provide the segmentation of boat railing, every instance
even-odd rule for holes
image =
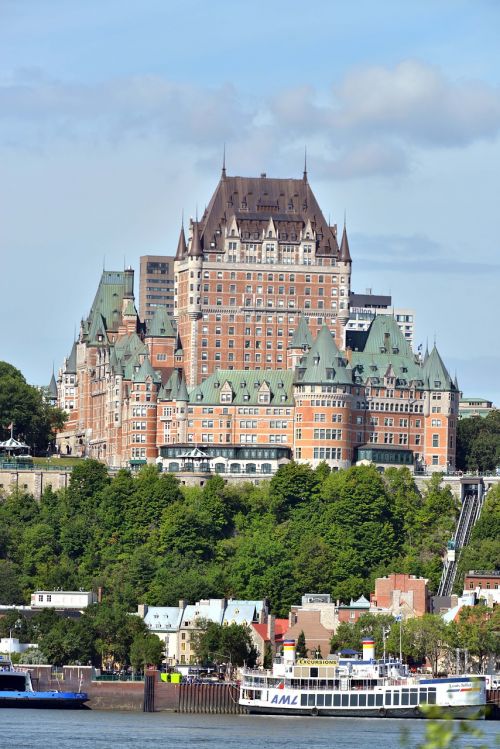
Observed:
[[[375,683],[351,683],[361,679],[343,678],[336,686],[332,684],[332,680],[319,680],[279,678],[268,671],[256,670],[246,670],[243,674],[242,687],[277,688],[281,685],[286,688],[307,691],[377,691],[384,687],[409,686],[418,686],[420,680],[416,677],[394,678],[386,678],[379,680]]]

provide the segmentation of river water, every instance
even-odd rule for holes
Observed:
[[[195,715],[168,713],[149,714],[125,712],[33,710],[17,709],[1,709],[0,714],[0,749],[19,747],[26,749],[91,749],[145,747],[149,749],[296,749],[415,749],[423,741],[426,720],[414,720],[251,716]],[[459,749],[466,746],[496,746],[495,737],[499,734],[500,722],[475,722],[485,735],[481,738],[468,737],[451,749]]]

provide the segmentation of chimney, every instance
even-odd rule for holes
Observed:
[[[143,619],[144,619],[147,613],[148,609],[148,605],[146,604],[138,604],[138,615]]]
[[[184,599],[180,599],[179,602],[179,607],[182,611],[183,610],[186,608],[186,601]]]
[[[97,601],[98,603],[102,603],[102,597],[103,591],[102,586],[99,586],[97,592]]]

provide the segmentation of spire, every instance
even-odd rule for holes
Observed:
[[[49,395],[52,400],[57,400],[57,386],[53,369],[50,382],[48,388]]]
[[[304,149],[304,165],[303,178],[304,182],[307,182],[307,146],[305,146]]]
[[[187,252],[187,248],[184,230],[183,222],[182,220],[178,244],[175,259],[178,260],[182,260],[185,256]]]
[[[225,144],[224,142],[223,151],[223,161],[221,177],[222,179],[226,179],[226,153]]]
[[[193,222],[193,232],[191,242],[191,247],[189,253],[190,257],[203,257],[203,252],[199,235],[198,222],[197,220]]]
[[[340,255],[339,260],[347,263],[351,263],[351,257],[350,253],[346,227],[345,222],[344,225],[341,243],[340,251]]]

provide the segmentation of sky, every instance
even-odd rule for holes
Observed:
[[[18,367],[32,384],[46,384],[69,352],[80,319],[88,313],[103,269],[136,268],[136,294],[140,255],[175,253],[181,220],[204,210],[219,179],[224,143],[228,175],[300,177],[305,150],[307,146],[309,180],[326,217],[341,225],[345,212],[353,265],[352,290],[391,294],[395,305],[416,310],[415,346],[434,342],[465,395],[488,397],[500,406],[500,331],[498,305],[500,273],[500,44],[500,3],[495,0],[352,0],[348,3],[335,0],[254,0],[250,3],[219,0],[0,0],[0,291],[3,307],[0,329],[0,358]]]

